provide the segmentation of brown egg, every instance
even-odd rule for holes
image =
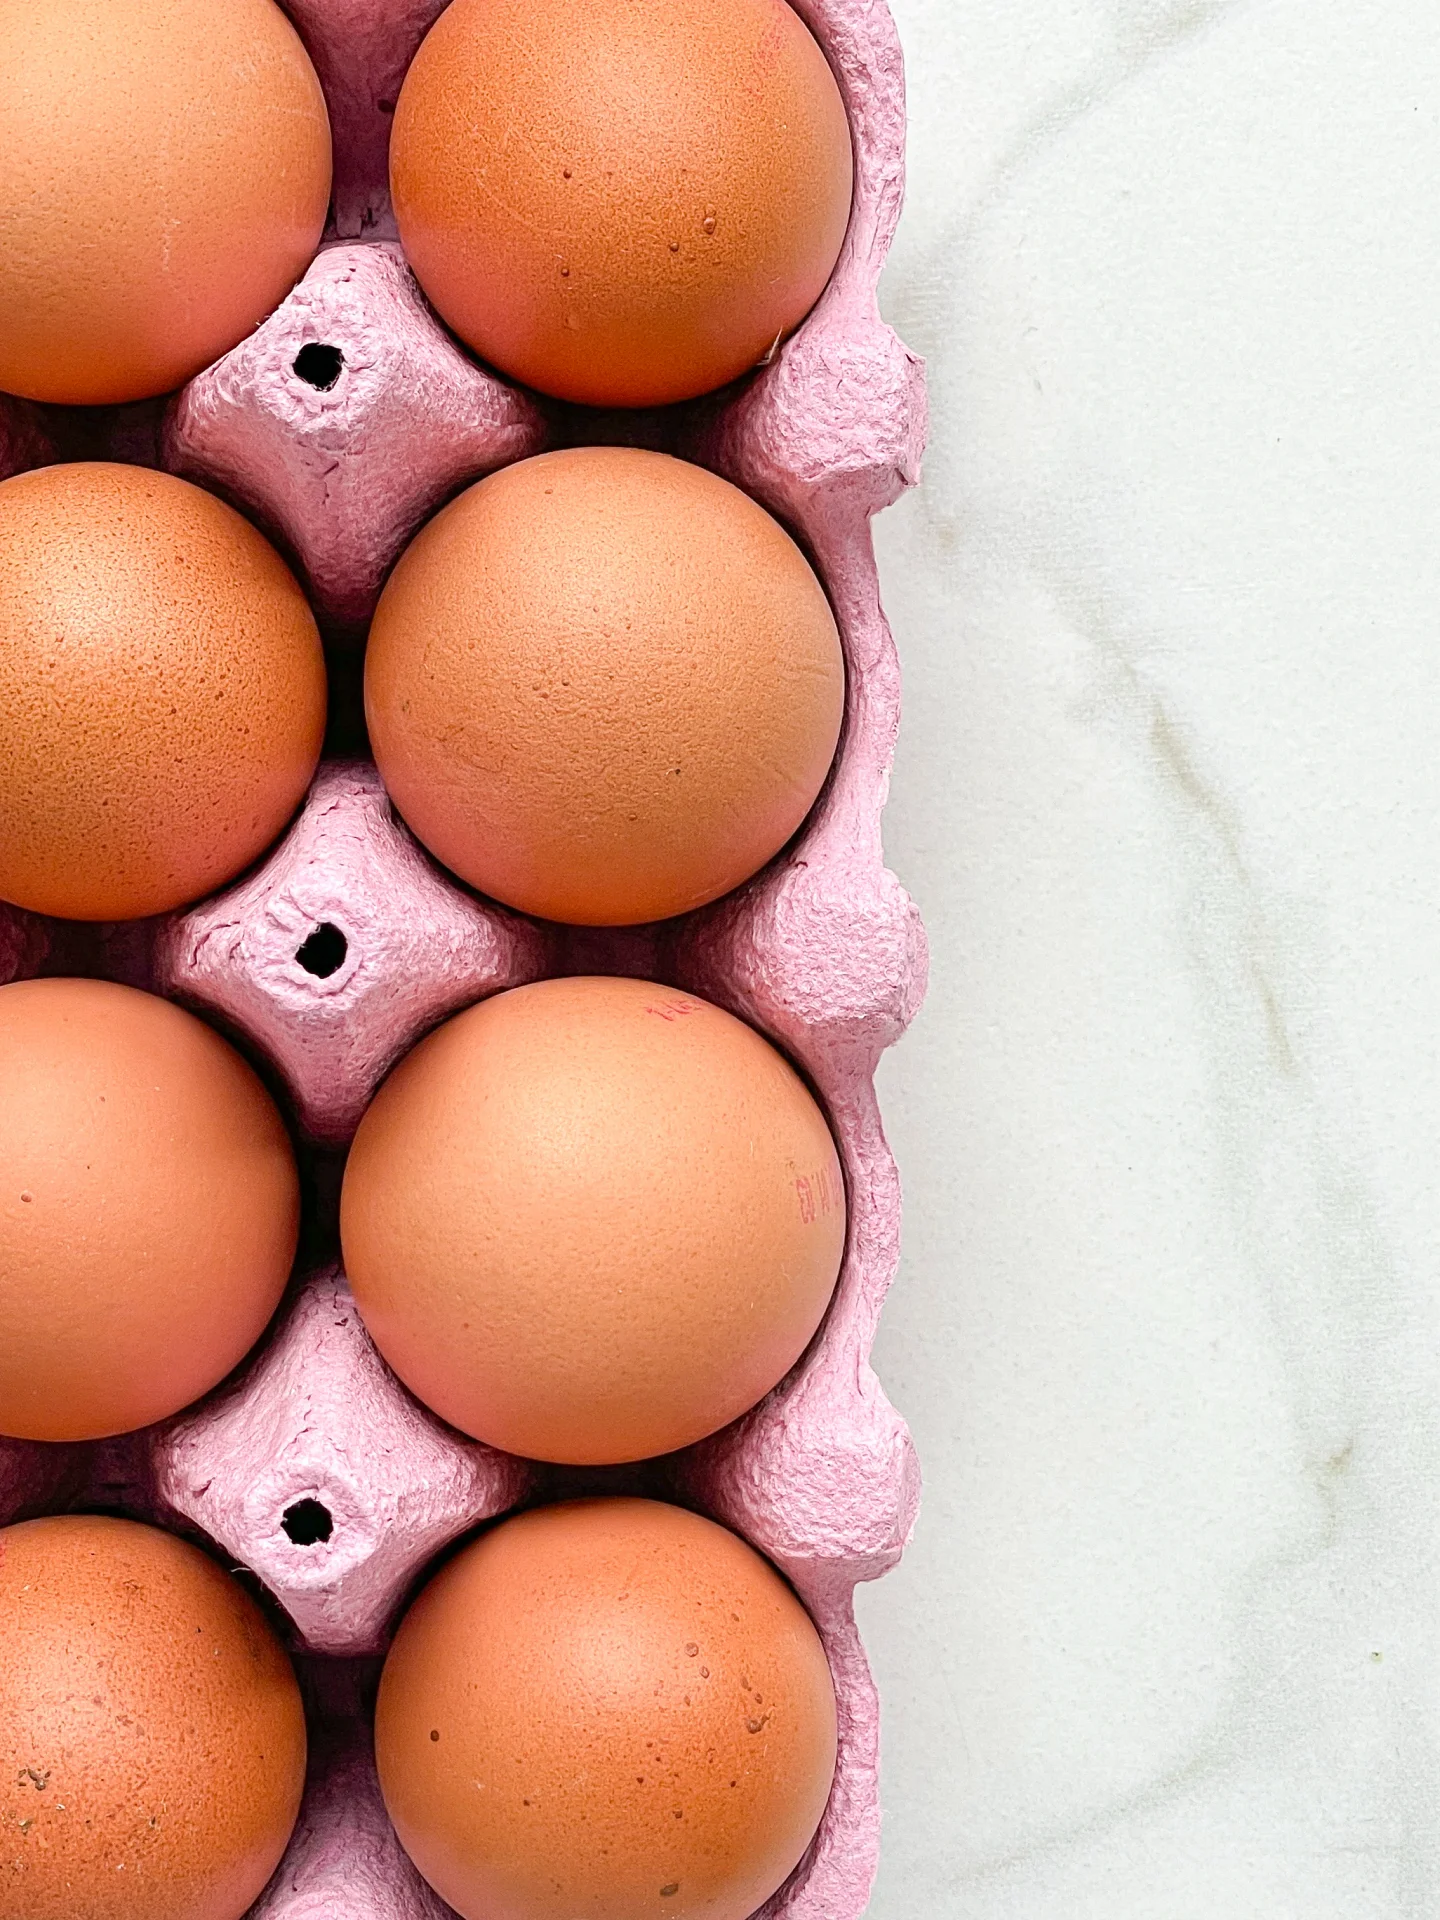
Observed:
[[[506,374],[565,399],[613,407],[675,402],[714,389],[750,369],[804,318],[827,284],[845,236],[852,194],[852,151],[844,104],[821,49],[784,0],[480,0],[453,0],[424,40],[399,95],[390,147],[391,189],[402,242],[424,291],[461,338]]]
[[[747,1920],[795,1867],[818,1825],[830,1791],[836,1755],[836,1707],[824,1650],[809,1616],[773,1569],[734,1535],[700,1516],[660,1503],[630,1499],[584,1501],[533,1511],[504,1523],[464,1550],[427,1586],[402,1622],[382,1677],[375,1726],[381,1788],[401,1842],[425,1878],[465,1920]]]
[[[38,400],[84,405],[128,401],[174,389],[245,337],[286,295],[314,255],[324,226],[331,181],[331,135],[320,85],[298,36],[273,0],[0,0],[0,388]]]
[[[35,1440],[82,1440],[133,1430],[180,1410],[220,1381],[257,1341],[283,1293],[298,1238],[298,1179],[286,1128],[259,1080],[237,1053],[195,1017],[153,996],[116,984],[76,979],[45,979],[0,987],[0,1399],[0,1434]]]
[[[374,617],[366,663],[366,708],[376,760],[392,798],[421,841],[463,880],[520,910],[569,923],[622,924],[667,918],[721,896],[755,873],[799,828],[822,786],[835,751],[843,711],[845,670],[836,626],[823,590],[799,548],[773,519],[739,490],[703,469],[656,453],[595,446],[540,456],[489,477],[460,496],[425,527],[397,564]]]
[[[306,1764],[306,1734],[300,1696],[289,1661],[257,1606],[236,1582],[195,1548],[153,1528],[113,1518],[65,1515],[0,1529],[0,1910],[7,1920],[241,1920],[280,1860],[298,1814]]]
[[[155,914],[195,899],[234,876],[270,844],[298,805],[317,764],[325,725],[326,675],[318,630],[301,590],[274,548],[236,512],[198,487],[163,473],[103,462],[46,467],[0,482],[0,899],[46,914],[85,920],[119,920]]]
[[[834,1144],[817,1103],[779,1052],[736,1018],[691,996],[641,980],[591,977],[552,980],[516,989],[465,1011],[420,1043],[390,1076],[361,1122],[346,1169],[340,1210],[344,1258],[360,1312],[381,1353],[419,1398],[460,1429],[517,1455],[575,1463],[617,1462],[657,1455],[701,1439],[752,1407],[789,1369],[815,1333],[834,1287],[846,1234],[843,1184]]]

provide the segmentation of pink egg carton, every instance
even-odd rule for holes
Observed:
[[[926,426],[922,367],[879,318],[875,288],[902,201],[904,130],[902,56],[885,0],[794,0],[837,72],[855,137],[856,199],[843,255],[820,305],[766,367],[720,396],[654,414],[599,417],[538,400],[471,360],[432,315],[396,247],[384,176],[389,119],[407,63],[444,0],[288,0],[328,93],[336,143],[335,220],[311,271],[267,323],[168,403],[85,414],[0,398],[0,476],[60,457],[110,457],[159,463],[231,498],[277,539],[305,578],[330,643],[337,739],[357,738],[359,643],[390,564],[427,514],[477,476],[553,445],[600,438],[660,446],[715,468],[777,513],[809,549],[836,608],[849,669],[846,726],[832,778],[796,841],[751,883],[712,907],[659,927],[571,930],[530,922],[470,893],[441,871],[394,816],[371,763],[327,758],[290,832],[260,865],[221,894],[163,920],[97,929],[68,927],[0,906],[0,981],[46,972],[100,973],[166,994],[211,1017],[261,1064],[296,1124],[314,1205],[298,1278],[262,1347],[208,1399],[161,1426],[92,1448],[0,1444],[0,1518],[78,1505],[117,1507],[205,1538],[269,1593],[298,1653],[312,1713],[312,1776],[295,1840],[251,1920],[437,1920],[450,1912],[409,1867],[384,1817],[370,1752],[367,1705],[388,1632],[432,1559],[463,1533],[529,1500],[588,1490],[644,1491],[690,1503],[734,1528],[781,1567],[811,1609],[829,1652],[840,1708],[839,1769],[822,1829],[762,1920],[859,1920],[879,1847],[877,1699],[854,1622],[853,1588],[895,1564],[913,1527],[919,1480],[909,1436],[868,1365],[878,1314],[897,1264],[900,1199],[872,1085],[879,1057],[912,1018],[924,989],[927,951],[915,908],[883,863],[880,827],[899,712],[898,664],[880,604],[868,520],[916,479]],[[343,1149],[385,1071],[427,1028],[481,997],[541,976],[579,971],[653,975],[702,994],[751,1021],[802,1066],[828,1109],[846,1169],[851,1221],[842,1276],[825,1324],[794,1371],[751,1414],[695,1448],[637,1468],[572,1474],[509,1457],[455,1433],[412,1399],[373,1350],[335,1260],[334,1204]]]

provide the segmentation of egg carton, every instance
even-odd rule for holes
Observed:
[[[908,1434],[868,1365],[877,1317],[898,1260],[899,1188],[873,1094],[876,1065],[919,1006],[927,959],[917,912],[883,862],[879,830],[900,706],[898,664],[880,604],[868,520],[916,479],[926,426],[922,367],[879,318],[875,288],[901,205],[905,106],[900,48],[884,0],[794,0],[836,71],[850,118],[857,166],[854,208],[840,264],[817,309],[763,369],[718,396],[653,413],[606,416],[545,401],[509,385],[465,355],[431,313],[399,253],[384,180],[389,119],[407,63],[444,0],[288,0],[329,97],[337,157],[332,225],[310,272],[267,323],[168,402],[93,412],[0,400],[0,475],[64,457],[108,457],[162,465],[232,499],[278,541],[306,582],[326,636],[333,681],[331,751],[285,839],[247,877],[190,910],[154,921],[81,929],[0,906],[0,981],[43,973],[94,973],[158,991],[209,1016],[259,1063],[297,1128],[309,1205],[298,1276],[262,1347],[204,1402],[156,1428],[89,1448],[0,1443],[0,1518],[99,1504],[205,1538],[269,1597],[298,1656],[312,1728],[311,1778],[295,1839],[251,1920],[436,1920],[450,1912],[416,1875],[388,1827],[375,1778],[367,1724],[379,1653],[430,1561],[467,1530],[527,1502],[583,1491],[641,1491],[693,1505],[740,1532],[789,1576],[822,1632],[839,1698],[839,1760],[830,1803],[814,1844],[757,1920],[859,1920],[873,1879],[879,1835],[877,1699],[853,1617],[853,1588],[895,1564],[913,1527],[919,1477]],[[429,1027],[479,998],[538,977],[582,971],[649,975],[702,994],[766,1032],[806,1072],[831,1118],[846,1172],[850,1214],[844,1266],[825,1324],[788,1378],[745,1418],[695,1447],[640,1467],[569,1473],[510,1457],[455,1433],[410,1397],[370,1345],[336,1261],[335,1206],[344,1147],[387,1068]],[[661,447],[714,468],[771,509],[805,544],[832,598],[848,663],[847,713],[835,770],[792,846],[735,895],[672,923],[637,929],[568,929],[524,920],[465,890],[434,863],[393,815],[373,765],[357,756],[361,639],[389,567],[422,520],[475,477],[548,447],[600,439]]]

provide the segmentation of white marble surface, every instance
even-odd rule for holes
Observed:
[[[882,1093],[908,1192],[905,1264],[879,1339],[877,1366],[916,1430],[929,1489],[919,1536],[903,1569],[861,1601],[885,1701],[887,1844],[871,1920],[1384,1920],[1440,1914],[1440,751],[1440,6],[1421,0],[896,0],[915,98],[910,209],[884,292],[889,318],[930,361],[936,426],[926,485],[877,529],[887,596],[906,668],[908,708],[886,830],[890,859],[925,909],[935,954],[929,1007],[883,1072]]]

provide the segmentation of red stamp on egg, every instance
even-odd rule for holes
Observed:
[[[660,1004],[650,1003],[646,1005],[646,1012],[669,1022],[673,1022],[701,1011],[701,1004],[692,1000],[681,999]]]
[[[808,1225],[829,1214],[843,1204],[843,1187],[837,1175],[830,1168],[822,1168],[809,1175],[796,1177],[795,1184],[802,1223]]]

